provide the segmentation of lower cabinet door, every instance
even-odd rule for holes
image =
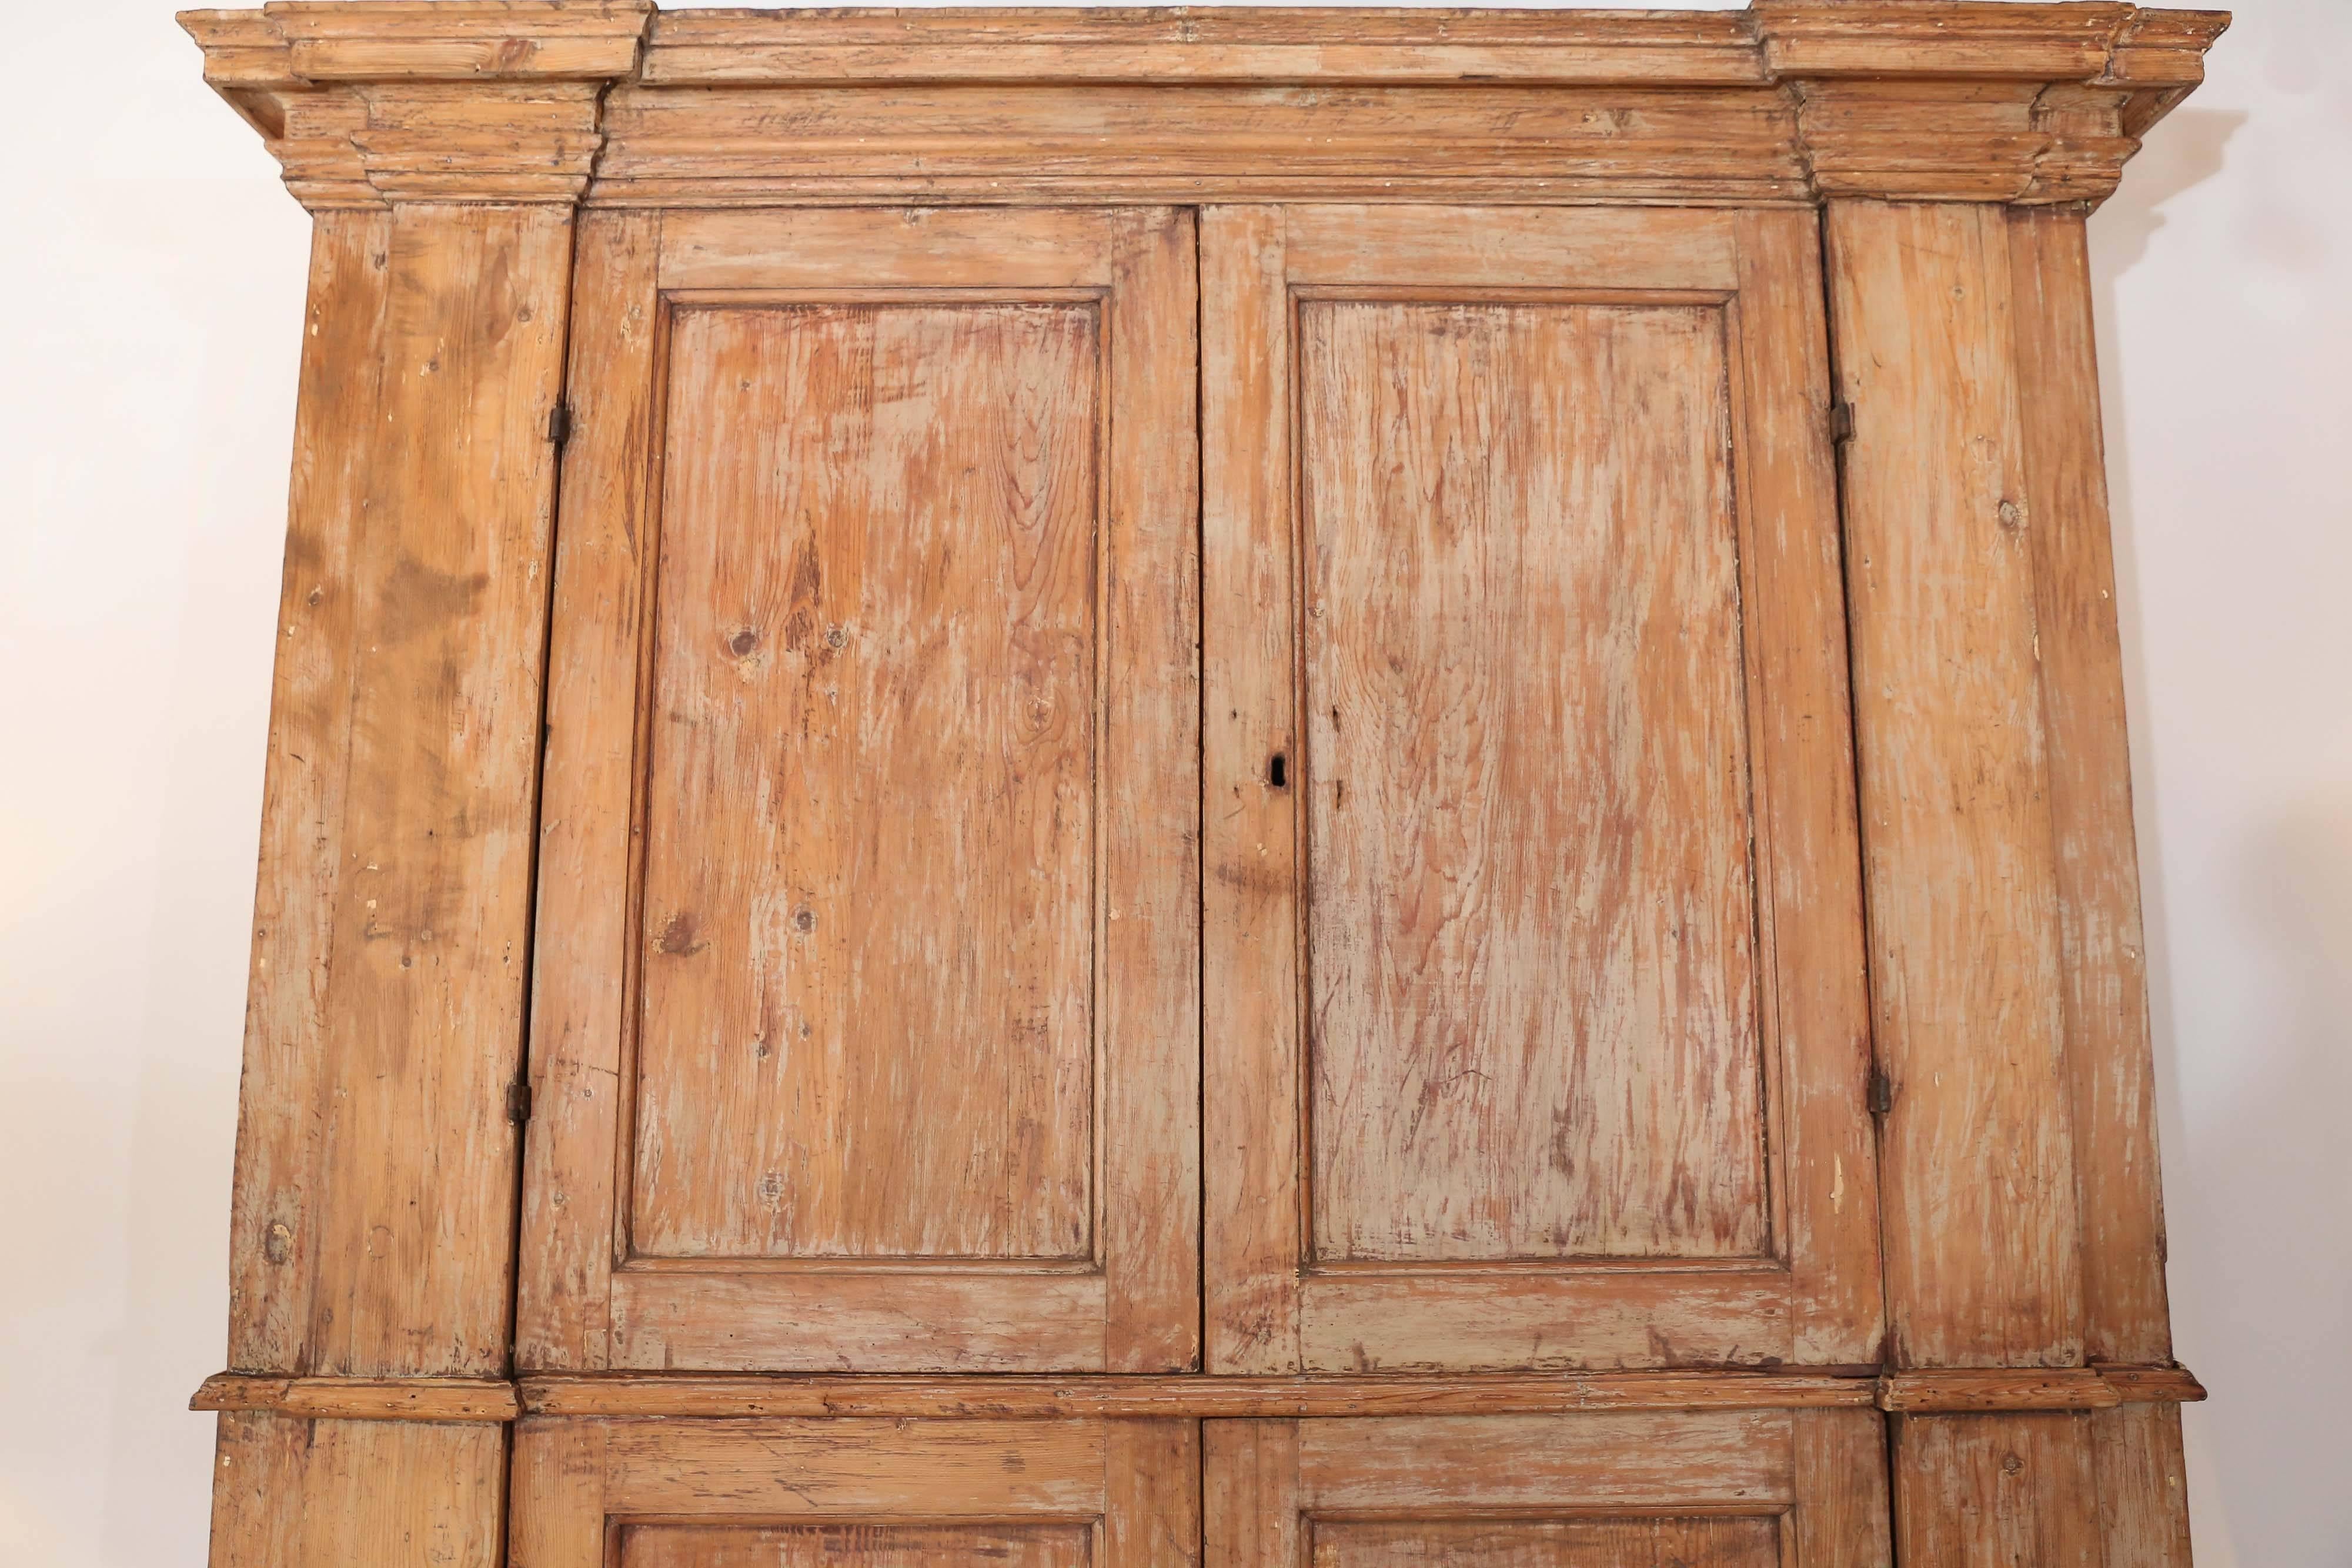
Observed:
[[[1432,1568],[1442,1563],[1503,1568],[1885,1568],[1890,1562],[1883,1423],[1871,1410],[1817,1409],[1657,1414],[1205,1422],[1205,1568]]]
[[[1013,1568],[1183,1568],[1199,1562],[1200,1427],[1187,1420],[689,1420],[527,1419],[518,1427],[510,1534],[512,1568],[950,1568],[977,1561]]]

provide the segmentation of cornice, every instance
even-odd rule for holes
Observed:
[[[2112,0],[1758,0],[1744,13],[1281,9],[687,11],[656,15],[648,0],[280,0],[257,11],[189,11],[181,20],[205,50],[206,78],[264,135],[297,195],[314,209],[451,201],[637,205],[945,201],[1460,200],[1804,205],[1841,197],[2046,204],[2102,200],[2147,129],[2201,80],[2203,54],[2229,22],[2221,13],[2145,10]]]
[[[583,193],[601,141],[600,103],[610,85],[635,73],[652,0],[278,0],[257,11],[188,11],[178,18],[204,51],[205,79],[262,134],[295,195],[312,210],[378,208],[399,203],[572,204]]]

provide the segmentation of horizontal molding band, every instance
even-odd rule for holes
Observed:
[[[466,1423],[501,1423],[515,1420],[521,1412],[517,1384],[506,1380],[433,1377],[297,1377],[221,1373],[206,1378],[189,1404],[192,1411],[261,1412],[309,1418]]]
[[[207,1378],[190,1404],[195,1411],[271,1413],[303,1418],[500,1424],[521,1416],[719,1418],[767,1417],[993,1418],[1148,1417],[1203,1419],[1568,1414],[1614,1411],[1849,1407],[1915,1414],[2105,1409],[2126,1404],[2194,1402],[2206,1392],[2184,1367],[2105,1366],[2072,1369],[1955,1369],[1874,1375],[1834,1372],[1657,1372],[1577,1375],[1219,1376],[1194,1374],[1073,1376],[618,1374],[530,1375],[513,1381],[443,1378],[285,1377],[225,1373]]]

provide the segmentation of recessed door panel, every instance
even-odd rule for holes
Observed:
[[[1755,905],[1723,306],[1309,298],[1298,304],[1312,1263],[1760,1257],[1769,1244],[1754,953]]]
[[[1453,1568],[1470,1563],[1484,1568],[1777,1568],[1780,1562],[1779,1521],[1770,1517],[1702,1517],[1441,1521],[1420,1523],[1355,1521],[1318,1522],[1312,1532],[1312,1563],[1317,1568]]]
[[[619,1568],[958,1568],[979,1560],[1005,1568],[1084,1568],[1090,1562],[1091,1527],[1086,1524],[877,1524],[857,1523],[777,1527],[662,1524],[628,1525],[622,1528]]]
[[[1085,1260],[1091,1251],[1096,862],[1101,331],[1092,303],[824,304],[679,308],[673,319],[649,736],[631,1242],[644,1257]]]
[[[583,220],[551,670],[518,1357],[526,1369],[1176,1371],[1198,1360],[1198,727],[1193,230],[1186,214],[1134,212],[788,212],[608,214]]]

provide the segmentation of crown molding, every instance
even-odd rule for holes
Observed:
[[[1747,12],[1438,11],[1282,9],[698,11],[656,14],[648,0],[280,0],[257,11],[193,11],[180,19],[204,49],[206,78],[265,138],[296,195],[313,209],[447,202],[644,205],[955,201],[1457,200],[1806,205],[1843,197],[2053,204],[2103,200],[2147,131],[2196,86],[2226,13],[2144,10],[2110,0],[1758,0]]]

